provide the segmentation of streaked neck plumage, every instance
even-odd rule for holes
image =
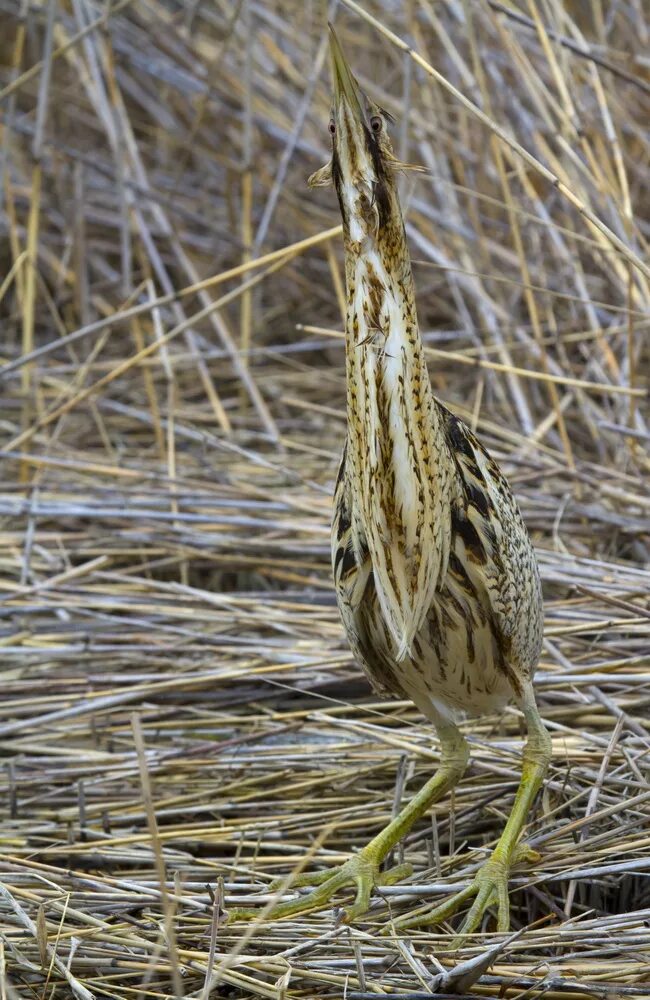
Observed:
[[[431,388],[418,326],[411,269],[401,211],[392,177],[382,187],[380,198],[369,198],[362,190],[357,200],[340,197],[343,216],[347,297],[346,328],[346,362],[348,439],[346,465],[353,499],[353,528],[359,558],[366,547],[370,555],[378,597],[399,658],[406,657],[430,607],[437,584],[446,571],[450,522],[448,506],[444,503],[446,463],[439,460],[444,444],[439,413]]]

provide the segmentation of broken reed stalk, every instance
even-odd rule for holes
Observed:
[[[648,463],[648,81],[643,6],[490,4],[340,5],[336,27],[365,88],[398,119],[399,147],[428,171],[405,179],[404,194],[420,314],[435,392],[477,432],[508,473],[537,546],[546,599],[546,642],[537,677],[540,705],[553,739],[553,768],[526,834],[541,860],[521,866],[512,879],[512,916],[523,932],[500,944],[489,937],[452,954],[449,927],[398,937],[391,920],[467,881],[494,842],[514,794],[522,739],[518,712],[466,724],[474,761],[453,799],[441,802],[401,845],[415,877],[377,894],[367,920],[345,929],[329,910],[275,923],[261,915],[294,871],[339,863],[381,827],[438,763],[438,744],[411,704],[374,700],[346,648],[328,570],[330,499],[345,428],[340,222],[331,192],[307,192],[304,178],[326,159],[329,83],[319,71],[324,5],[239,3],[181,8],[123,0],[98,16],[83,4],[8,7],[0,49],[4,218],[9,238],[2,276],[0,566],[2,682],[0,796],[0,994],[132,998],[161,996],[314,997],[416,996],[480,988],[480,995],[647,996],[650,847],[650,566]],[[250,927],[228,926],[223,910],[257,903],[261,919]]]

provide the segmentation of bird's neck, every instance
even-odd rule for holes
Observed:
[[[413,482],[413,461],[424,461],[432,446],[431,435],[436,423],[435,405],[424,357],[424,351],[418,325],[411,265],[402,220],[400,215],[391,225],[382,229],[381,237],[374,240],[346,225],[344,232],[347,305],[346,310],[346,359],[348,452],[356,456],[355,474],[360,477],[394,472],[396,482],[406,491]]]
[[[383,390],[375,398],[383,416],[387,416],[386,407],[391,408],[394,398],[399,395],[400,377],[409,376],[408,393],[415,405],[424,404],[431,396],[431,389],[425,366],[423,347],[419,331],[411,266],[402,219],[399,214],[374,238],[369,238],[361,225],[356,230],[353,222],[344,228],[346,286],[347,296],[346,319],[346,356],[348,420],[353,426],[366,412],[361,405],[358,388],[372,390],[374,385]],[[407,411],[400,414],[408,421]],[[381,387],[376,383],[381,374]]]
[[[358,541],[370,552],[378,595],[399,656],[405,656],[431,602],[433,590],[446,565],[446,550],[436,533],[448,531],[448,515],[442,510],[444,497],[440,458],[444,447],[440,413],[432,393],[417,320],[411,267],[401,215],[392,226],[383,227],[381,239],[356,241],[354,228],[345,227],[347,301],[346,355],[348,439],[346,463]]]

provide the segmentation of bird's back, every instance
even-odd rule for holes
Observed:
[[[512,492],[498,467],[466,425],[435,400],[441,442],[439,460],[449,465],[447,501],[451,526],[448,559],[424,623],[415,636],[408,655],[399,660],[396,644],[378,599],[370,553],[353,514],[354,495],[344,452],[336,488],[332,540],[332,555],[336,590],[341,614],[352,649],[377,691],[412,699],[427,716],[455,718],[497,710],[521,692],[522,680],[532,675],[539,657],[542,633],[542,603],[540,581],[533,548]]]

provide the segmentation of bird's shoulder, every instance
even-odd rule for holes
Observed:
[[[458,498],[465,506],[470,504],[485,518],[499,517],[518,511],[509,484],[498,465],[478,439],[464,422],[439,403],[443,432],[457,475],[460,488]]]

